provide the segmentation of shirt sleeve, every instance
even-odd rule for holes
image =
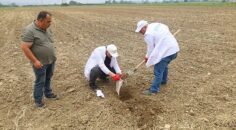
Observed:
[[[33,42],[34,38],[33,32],[27,29],[23,29],[25,30],[22,32],[21,38],[23,42]]]
[[[111,73],[110,72],[110,71],[106,66],[104,63],[104,61],[101,54],[100,55],[99,51],[94,52],[97,53],[94,55],[98,56],[96,58],[96,63],[97,61],[98,65],[105,74]]]
[[[146,35],[144,39],[147,45],[147,50],[146,57],[148,58],[152,52],[155,47],[154,39],[153,36],[149,35]]]
[[[114,68],[116,72],[117,73],[121,73],[121,70],[119,66],[116,58],[114,58]]]

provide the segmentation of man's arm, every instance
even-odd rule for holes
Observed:
[[[149,57],[155,47],[154,40],[154,38],[150,35],[146,35],[145,37],[145,41],[147,44],[147,49],[146,58],[150,58]]]
[[[121,70],[118,63],[116,58],[112,59],[114,60],[113,63],[114,61],[113,65],[114,63],[114,68],[116,72],[116,73],[121,75],[121,73],[122,75]]]
[[[21,47],[26,57],[33,63],[34,67],[38,69],[42,68],[43,65],[41,63],[34,55],[30,49],[32,47],[32,43],[30,42],[23,42],[21,45]]]
[[[103,72],[110,76],[111,78],[112,76],[112,79],[116,81],[120,80],[120,75],[116,74],[111,71],[105,66],[104,62],[103,62],[99,64],[99,66]]]
[[[112,77],[116,75],[106,67],[104,63],[100,63],[99,66],[104,73]]]

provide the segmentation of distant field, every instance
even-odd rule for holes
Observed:
[[[219,0],[217,3],[217,1],[211,2],[184,2],[162,3],[157,3],[141,4],[88,4],[88,5],[86,4],[74,6],[72,5],[69,6],[49,5],[46,7],[88,7],[90,8],[95,6],[98,7],[100,6],[105,7],[116,7],[114,6],[122,7],[127,7],[125,6],[133,7],[131,6],[138,7],[136,6],[142,7],[149,6],[147,7],[152,6],[169,6],[167,7],[176,6],[201,6],[218,7],[236,7],[236,2],[220,2],[223,0]],[[1,7],[0,5],[0,9],[15,8],[19,8],[17,7]],[[24,6],[27,7],[32,7],[30,6]],[[40,6],[34,6],[36,7],[40,7]],[[45,7],[46,6],[42,6],[41,7]]]

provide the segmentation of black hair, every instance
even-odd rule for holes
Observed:
[[[37,17],[37,20],[42,20],[46,18],[48,16],[46,15],[52,16],[52,14],[46,11],[43,11],[39,12],[39,13]]]

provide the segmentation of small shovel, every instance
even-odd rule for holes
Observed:
[[[123,84],[124,78],[125,80],[128,76],[133,75],[142,64],[145,63],[145,60],[144,60],[138,64],[133,70],[129,70],[125,75],[124,73],[119,81],[116,81],[116,91],[118,95],[120,95],[120,91],[121,87]]]
[[[121,76],[121,80],[122,78],[123,80],[127,78],[131,75],[133,75],[144,62],[145,64],[145,60],[144,60],[138,64],[134,69],[130,70],[129,70],[124,74]]]

